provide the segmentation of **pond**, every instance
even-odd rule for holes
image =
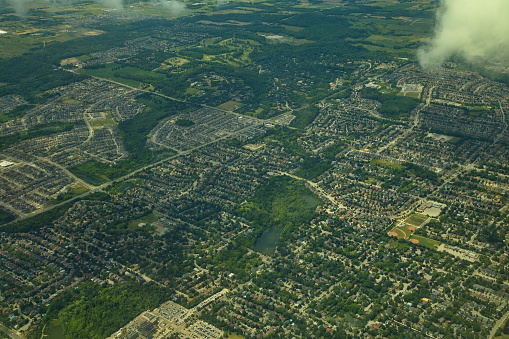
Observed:
[[[78,174],[77,175],[79,178],[84,180],[88,182],[93,184],[94,185],[99,185],[103,183],[104,181],[94,178],[93,178],[86,175]]]
[[[282,229],[272,227],[263,233],[258,239],[254,246],[254,250],[263,254],[268,255],[273,255],[275,251],[276,244],[282,233]]]

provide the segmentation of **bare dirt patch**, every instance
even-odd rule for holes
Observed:
[[[72,58],[70,58],[64,59],[60,61],[60,65],[63,66],[72,64],[76,64],[80,63],[80,60],[74,57]]]
[[[82,33],[82,35],[87,36],[95,36],[100,35],[104,33],[105,33],[105,31],[99,30],[90,30],[92,31],[87,31]]]

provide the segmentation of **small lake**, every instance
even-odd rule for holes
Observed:
[[[265,255],[273,255],[275,251],[276,244],[282,233],[282,229],[275,228],[273,227],[263,233],[258,239],[254,246],[254,250],[261,253]]]
[[[88,182],[93,184],[94,185],[100,185],[105,181],[102,181],[98,179],[90,177],[85,175],[77,174],[78,177]]]

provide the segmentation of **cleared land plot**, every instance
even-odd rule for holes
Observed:
[[[104,119],[96,119],[89,121],[91,127],[95,129],[100,128],[110,128],[116,126],[117,124],[113,117],[111,113],[106,113]]]

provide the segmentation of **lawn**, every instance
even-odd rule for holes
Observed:
[[[441,243],[441,242],[435,240],[420,236],[412,236],[409,240],[414,243],[419,244],[426,247],[433,249],[437,249]]]
[[[137,228],[137,226],[138,228],[140,223],[144,223],[148,225],[158,220],[162,217],[162,215],[155,213],[151,213],[139,219],[133,220],[129,222],[128,227],[129,230],[133,230]]]
[[[232,111],[241,104],[240,102],[232,101],[227,101],[227,102],[220,104],[222,105],[217,106],[218,108],[223,109],[228,111]]]
[[[95,129],[104,127],[109,128],[116,126],[117,124],[112,115],[109,111],[104,119],[90,120],[89,122],[91,127]]]
[[[404,225],[398,226],[393,228],[389,233],[389,235],[397,237],[399,239],[407,239],[412,236],[412,235],[415,231],[416,227],[411,225],[406,224]]]
[[[369,163],[372,165],[384,167],[388,168],[403,169],[404,167],[402,164],[394,162],[391,162],[379,159],[374,159]]]
[[[411,215],[405,220],[405,223],[419,227],[426,221],[427,221],[429,217],[425,215],[417,213],[415,213]]]
[[[405,96],[414,98],[419,99],[420,97],[420,93],[418,92],[414,92],[410,91],[405,93]]]

